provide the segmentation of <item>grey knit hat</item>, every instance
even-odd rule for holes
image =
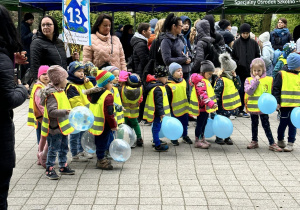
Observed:
[[[215,67],[213,63],[212,62],[208,60],[205,60],[201,62],[200,72],[202,73],[205,72],[213,72],[215,71]]]
[[[221,68],[225,71],[223,72],[230,73],[232,72],[230,71],[235,71],[235,70],[237,67],[236,63],[231,57],[229,53],[224,53],[219,56],[219,60],[221,65]]]

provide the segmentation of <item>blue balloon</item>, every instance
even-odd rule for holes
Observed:
[[[215,135],[213,129],[213,120],[210,118],[208,118],[204,133],[204,136],[207,138],[209,138]]]
[[[268,93],[264,93],[259,97],[258,102],[258,107],[261,112],[265,114],[270,114],[276,111],[277,106],[277,102],[276,98],[272,95]]]
[[[70,113],[69,116],[70,125],[76,130],[80,132],[81,131],[85,131],[91,128],[93,124],[94,120],[94,116],[92,112],[87,107],[83,106],[78,106],[74,108],[73,108]]]
[[[163,133],[168,139],[173,140],[179,139],[182,135],[183,133],[183,127],[181,122],[177,119],[173,117],[171,117],[165,116],[162,121],[161,129]]]
[[[92,154],[96,153],[95,136],[87,131],[85,132],[84,133],[81,138],[81,144],[83,149],[87,152],[91,154]]]
[[[124,162],[128,160],[130,158],[131,154],[131,148],[129,144],[125,141],[122,139],[117,139],[113,140],[109,148],[109,153],[114,160],[118,162]]]
[[[226,138],[230,137],[233,131],[233,125],[231,121],[226,117],[218,115],[215,115],[213,122],[213,129],[214,133],[217,137],[225,139]]]
[[[299,129],[300,127],[300,107],[296,107],[292,110],[291,115],[291,121],[294,126]]]
[[[81,132],[81,131],[75,129],[71,134],[77,134]]]
[[[163,134],[162,127],[159,132],[159,138],[164,138],[166,136]],[[151,125],[151,131],[153,127],[153,122]]]

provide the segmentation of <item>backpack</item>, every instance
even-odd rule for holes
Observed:
[[[218,46],[217,46],[210,42],[206,40],[202,39],[203,42],[207,43],[207,48],[205,50],[205,60],[209,60],[213,63],[215,67],[220,67],[219,56],[221,53],[222,55],[222,49]]]
[[[273,62],[272,62],[274,66],[275,66],[279,58],[283,53],[283,52],[278,49],[274,51]]]

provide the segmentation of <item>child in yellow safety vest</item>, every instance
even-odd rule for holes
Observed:
[[[48,75],[47,72],[49,68],[49,66],[44,65],[46,66],[40,66],[39,70],[38,71],[38,80],[34,85],[31,92],[29,105],[28,118],[27,125],[32,126],[36,128],[37,142],[39,146],[38,155],[37,153],[38,161],[38,165],[43,164],[41,165],[45,166],[45,161],[43,161],[41,155],[42,157],[45,145],[47,149],[47,146],[46,137],[41,136],[41,123],[43,118],[44,108],[40,103],[40,98],[39,94],[41,89],[48,85],[49,81]]]
[[[48,71],[48,75],[50,82],[48,86],[41,91],[41,104],[44,105],[44,112],[42,126],[41,135],[47,137],[48,146],[48,150],[46,166],[46,174],[47,178],[52,179],[58,179],[59,177],[56,173],[54,167],[57,154],[58,152],[59,171],[61,175],[72,175],[76,172],[70,168],[67,163],[68,143],[68,135],[74,131],[69,122],[68,115],[71,110],[71,106],[67,97],[64,91],[65,87],[66,87],[68,74],[66,70],[61,67],[56,65],[50,67]]]
[[[204,132],[206,124],[208,119],[209,113],[215,112],[218,108],[215,94],[214,95],[214,90],[209,80],[212,76],[212,75],[215,70],[214,64],[210,60],[205,60],[201,62],[200,75],[195,73],[190,76],[190,82],[191,86],[193,86],[191,94],[190,101],[189,113],[194,116],[197,116],[197,124],[195,130],[195,142],[194,147],[199,148],[206,149],[210,147],[210,143],[205,140]]]
[[[84,106],[88,107],[90,103],[89,102],[86,95],[82,92],[86,90],[94,87],[93,85],[85,75],[84,72],[84,65],[78,61],[74,61],[69,64],[68,79],[68,83],[65,90],[70,103],[72,108],[79,106]],[[72,157],[72,162],[85,162],[89,160],[87,159],[92,159],[93,157],[92,155],[87,153],[82,147],[81,142],[81,138],[85,131],[80,132],[75,134],[70,134],[70,149]]]
[[[117,131],[117,123],[114,116],[114,103],[113,95],[111,91],[113,85],[114,75],[107,71],[99,70],[96,77],[97,86],[91,89],[85,91],[90,102],[91,102],[89,108],[94,115],[94,121],[93,126],[88,131],[95,136],[96,151],[97,159],[96,167],[100,169],[107,170],[112,170],[113,166],[111,165],[111,161],[105,157],[105,153],[107,144],[112,135],[112,131]]]
[[[262,125],[264,129],[266,135],[269,141],[269,150],[277,152],[281,152],[282,150],[275,142],[270,128],[269,119],[269,115],[261,113],[258,107],[258,100],[260,96],[264,93],[272,93],[273,78],[269,76],[266,76],[266,69],[264,61],[260,58],[256,58],[251,62],[250,69],[251,77],[248,77],[245,81],[244,89],[245,91],[245,106],[248,112],[250,112],[252,133],[252,139],[251,143],[246,147],[249,149],[254,149],[259,147],[258,142],[258,131],[259,117],[260,117]]]
[[[224,116],[228,118],[232,115],[234,116],[238,114],[238,109],[241,105],[241,101],[238,90],[241,88],[241,83],[240,79],[238,75],[237,76],[235,70],[237,67],[236,62],[231,58],[230,54],[224,53],[219,56],[219,60],[221,65],[221,69],[218,73],[218,77],[215,82],[214,91],[217,99],[218,109],[216,112],[218,114]],[[222,145],[226,144],[229,145],[234,145],[230,137],[229,137],[224,140],[218,137],[216,137],[215,143]]]
[[[284,152],[291,152],[293,149],[293,147],[295,140],[297,128],[291,123],[291,113],[294,107],[300,107],[300,91],[299,87],[300,81],[300,55],[296,53],[292,53],[287,57],[288,71],[283,70],[279,71],[275,79],[273,89],[273,94],[277,101],[279,111],[280,115],[280,122],[277,131],[278,137],[278,141],[277,143],[279,147],[284,148]],[[288,144],[285,143],[284,138],[284,134],[287,126],[289,127],[288,134]]]
[[[192,140],[189,138],[188,133],[188,125],[189,115],[188,117],[189,103],[187,97],[186,89],[187,85],[186,81],[183,78],[182,66],[179,64],[174,62],[169,65],[169,71],[170,75],[168,79],[168,84],[167,82],[166,89],[167,93],[172,117],[175,117],[182,123],[183,127],[183,132],[182,136],[183,142],[189,144],[193,144]],[[173,139],[175,140],[171,140],[173,146],[178,146],[179,144],[178,140]]]
[[[168,70],[163,66],[157,66],[155,69],[155,77],[149,74],[147,75],[146,82],[145,90],[147,95],[144,111],[143,118],[149,122],[153,122],[152,132],[154,145],[154,150],[159,152],[163,151],[167,151],[169,147],[166,145],[162,144],[162,142],[159,138],[159,132],[161,128],[161,122],[164,116],[170,116],[170,111],[168,99],[166,91],[165,85],[168,79]]]

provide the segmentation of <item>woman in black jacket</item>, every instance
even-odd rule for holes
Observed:
[[[16,161],[14,148],[15,142],[15,133],[13,119],[13,109],[21,105],[27,99],[27,90],[19,80],[19,85],[16,85],[14,81],[14,59],[15,61],[14,52],[19,52],[22,48],[18,38],[17,31],[9,14],[6,8],[0,5],[0,54],[0,93],[1,97],[0,110],[0,166],[1,170],[0,177],[0,209],[7,210],[7,199],[10,181]]]
[[[47,66],[55,65],[59,65],[67,70],[68,64],[73,61],[79,59],[79,55],[75,52],[71,57],[68,58],[67,59],[63,41],[59,39],[58,40],[59,32],[57,21],[52,17],[50,16],[46,16],[41,19],[38,30],[37,34],[33,36],[33,40],[30,46],[30,51],[31,55],[30,59],[30,74],[28,79],[37,79],[38,70],[41,65],[49,65]]]

